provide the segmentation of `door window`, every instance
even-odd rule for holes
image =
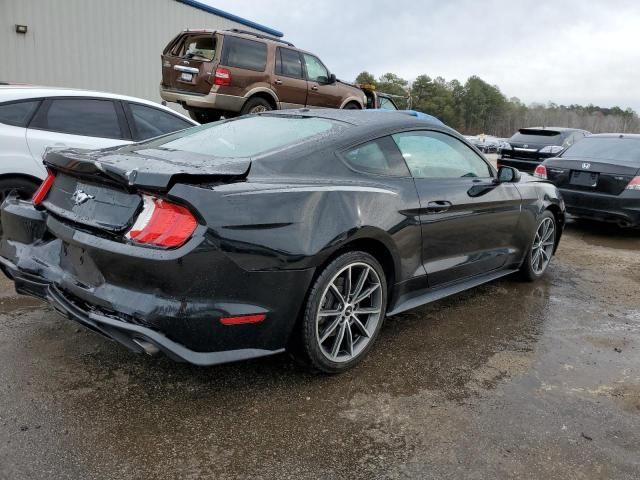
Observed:
[[[0,123],[21,127],[25,127],[32,117],[40,102],[38,99],[33,101],[23,101],[4,104],[0,106]]]
[[[451,178],[474,177],[491,177],[492,173],[487,163],[461,141],[449,135],[433,131],[423,131],[419,132],[406,132],[392,135],[403,156],[412,175],[417,178]]]
[[[228,66],[263,72],[266,68],[267,54],[267,48],[265,43],[226,35],[223,43],[222,64]]]
[[[347,151],[343,156],[347,163],[353,168],[360,171],[381,175],[394,176],[408,176],[410,175],[406,165],[398,153],[397,148],[390,137],[385,137],[380,139],[360,145]]]
[[[192,124],[181,118],[159,109],[139,104],[129,103],[129,107],[133,118],[135,131],[135,139],[139,141],[143,140],[191,127]]]
[[[110,100],[78,98],[72,99],[53,99],[43,118],[39,118],[37,127],[47,130],[76,135],[112,138],[124,138],[120,125],[114,102]]]
[[[278,48],[276,54],[276,66],[275,73],[278,75],[301,79],[303,78],[303,71],[301,58],[299,53],[293,50],[282,48]]]
[[[329,75],[328,71],[326,68],[318,58],[312,55],[304,53],[304,57],[308,80],[320,83],[328,83]]]
[[[380,96],[379,103],[379,108],[385,110],[397,110],[397,108],[393,102],[389,98],[381,97]]]

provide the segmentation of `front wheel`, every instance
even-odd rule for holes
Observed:
[[[350,369],[364,358],[372,346],[380,330],[386,313],[387,287],[384,271],[378,261],[367,252],[355,251],[340,255],[324,269],[315,281],[311,288],[302,320],[302,352],[308,361],[317,369],[327,373],[337,373]]]
[[[528,281],[534,281],[543,276],[547,269],[554,251],[556,238],[556,225],[555,218],[551,212],[545,210],[538,221],[531,247],[521,268],[521,272],[524,279]]]

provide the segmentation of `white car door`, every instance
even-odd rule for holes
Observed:
[[[120,104],[109,99],[77,97],[47,99],[27,130],[27,141],[30,152],[34,159],[42,166],[42,155],[47,147],[76,148],[98,149],[131,143],[127,138],[129,135]]]

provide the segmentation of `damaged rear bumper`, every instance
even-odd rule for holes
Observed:
[[[313,270],[254,272],[244,271],[202,235],[174,251],[162,251],[109,241],[74,228],[34,208],[31,204],[9,197],[2,206],[2,239],[0,243],[0,268],[15,284],[16,292],[45,299],[60,314],[139,353],[162,352],[174,360],[199,365],[212,365],[276,354],[284,350],[296,319],[304,293],[313,275]],[[221,324],[221,317],[265,313],[266,319],[263,323],[229,326]],[[289,295],[274,295],[274,290],[283,291]]]

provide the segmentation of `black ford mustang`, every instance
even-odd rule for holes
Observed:
[[[201,126],[134,145],[98,151],[50,151],[44,158],[50,173],[30,203],[11,196],[2,205],[1,269],[14,281],[18,292],[45,298],[62,314],[138,352],[162,352],[177,360],[206,365],[273,354],[290,348],[320,370],[337,373],[354,365],[368,352],[386,317],[520,270],[531,281],[543,275],[557,246],[564,223],[564,206],[554,185],[505,166],[497,173],[479,152],[454,131],[438,123],[400,112],[304,110],[264,113]]]

